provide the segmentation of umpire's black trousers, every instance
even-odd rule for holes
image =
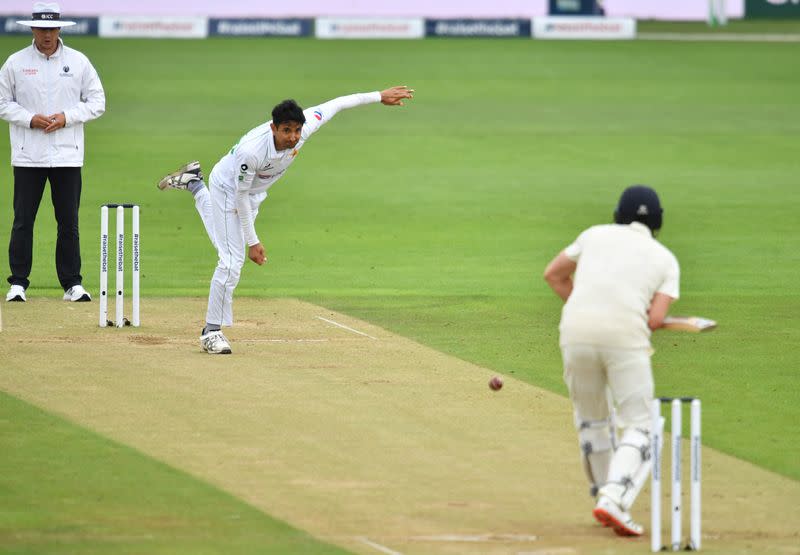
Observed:
[[[57,224],[57,238],[55,258],[58,279],[64,290],[82,282],[79,234],[79,211],[82,181],[80,167],[37,168],[33,167],[14,167],[14,218],[9,247],[9,261],[11,273],[7,281],[11,284],[28,288],[33,256],[33,233],[35,220],[43,194],[46,181],[50,182],[51,197]]]

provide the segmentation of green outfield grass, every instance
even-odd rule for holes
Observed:
[[[83,38],[67,41],[90,56],[105,83],[109,111],[87,127],[87,154],[81,215],[85,286],[97,293],[99,204],[131,200],[142,205],[142,288],[145,296],[204,296],[216,260],[188,195],[154,188],[160,176],[190,159],[200,159],[206,172],[243,133],[267,118],[274,103],[291,96],[307,107],[335,96],[400,84],[416,87],[418,96],[403,110],[371,106],[342,113],[312,139],[264,205],[256,227],[271,259],[267,266],[246,265],[238,295],[302,298],[370,321],[448,353],[563,394],[557,330],[560,303],[540,277],[546,263],[586,227],[609,221],[618,194],[630,183],[648,183],[661,193],[666,220],[660,239],[676,254],[682,265],[682,297],[673,312],[715,317],[721,326],[711,335],[656,334],[654,365],[658,395],[696,395],[704,399],[704,443],[800,481],[800,405],[798,382],[800,234],[797,140],[800,129],[798,45],[761,43],[571,42],[464,40],[353,42],[296,40],[116,41]],[[71,462],[48,430],[74,436],[74,449],[113,450],[133,471],[182,484],[187,503],[201,504],[217,494],[74,428],[62,428],[5,396],[0,401],[6,431],[0,437],[0,452],[19,449],[18,458],[3,460],[9,471],[48,456],[59,459],[60,472],[78,485],[92,478],[93,467]],[[68,516],[53,517],[55,489],[42,488],[14,494],[23,506],[0,513],[0,534],[19,527],[77,526]],[[55,235],[49,199],[42,201],[30,296],[60,295],[52,263]],[[270,523],[236,502],[218,497],[213,502],[248,515],[241,534],[260,542],[257,530],[267,525],[278,541],[295,542],[297,532]],[[11,219],[11,170],[7,164],[0,171],[5,190],[0,207],[0,245],[7,245]],[[137,507],[136,484],[122,481],[108,487],[124,508]],[[0,51],[10,53],[26,44],[28,39],[2,37]],[[41,423],[37,443],[21,436],[31,418]],[[178,530],[172,552],[196,552]],[[156,518],[162,509],[150,506],[130,518]],[[23,491],[36,473],[25,471],[15,487]],[[216,516],[200,513],[190,516],[188,526]],[[0,135],[0,153],[9,153],[6,133]],[[183,502],[169,496],[164,513]],[[204,314],[185,315],[200,326]],[[90,541],[81,553],[96,553]]]

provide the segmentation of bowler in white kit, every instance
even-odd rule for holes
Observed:
[[[272,119],[246,133],[213,168],[209,177],[209,187],[205,185],[199,162],[192,162],[163,178],[157,186],[161,189],[173,188],[188,190],[193,194],[196,208],[201,217],[208,235],[218,254],[218,262],[211,281],[205,324],[199,339],[203,350],[210,354],[231,354],[231,347],[220,327],[233,325],[233,293],[238,283],[246,252],[248,258],[258,265],[263,265],[267,258],[264,247],[256,232],[255,221],[261,204],[267,196],[268,189],[282,177],[308,139],[341,110],[379,102],[389,106],[402,106],[405,99],[412,99],[414,91],[405,86],[396,86],[385,90],[344,96],[304,110],[293,100],[284,100],[272,110]]]

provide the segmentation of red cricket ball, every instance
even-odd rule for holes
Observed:
[[[493,376],[489,382],[489,388],[494,391],[496,391],[500,390],[503,386],[503,379],[498,376]]]

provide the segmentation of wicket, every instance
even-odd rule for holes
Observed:
[[[105,327],[114,325],[119,328],[127,325],[140,326],[139,307],[140,279],[140,244],[139,221],[139,206],[134,204],[106,204],[101,206],[100,255],[100,300],[99,327]],[[124,296],[124,252],[125,230],[125,209],[132,209],[132,317],[130,322],[123,314]],[[109,208],[116,208],[116,239],[115,322],[108,321],[108,283],[109,241],[108,228],[109,220],[108,216]]]
[[[681,483],[682,471],[681,452],[682,430],[682,403],[689,403],[691,408],[690,440],[690,538],[685,550],[699,551],[701,544],[701,404],[699,399],[690,397],[680,398],[657,398],[653,400],[651,416],[652,459],[651,508],[651,552],[657,552],[668,548],[661,543],[661,466],[664,426],[664,420],[661,415],[661,403],[671,403],[671,433],[672,439],[671,460],[671,551],[678,551],[682,549],[682,492]]]

